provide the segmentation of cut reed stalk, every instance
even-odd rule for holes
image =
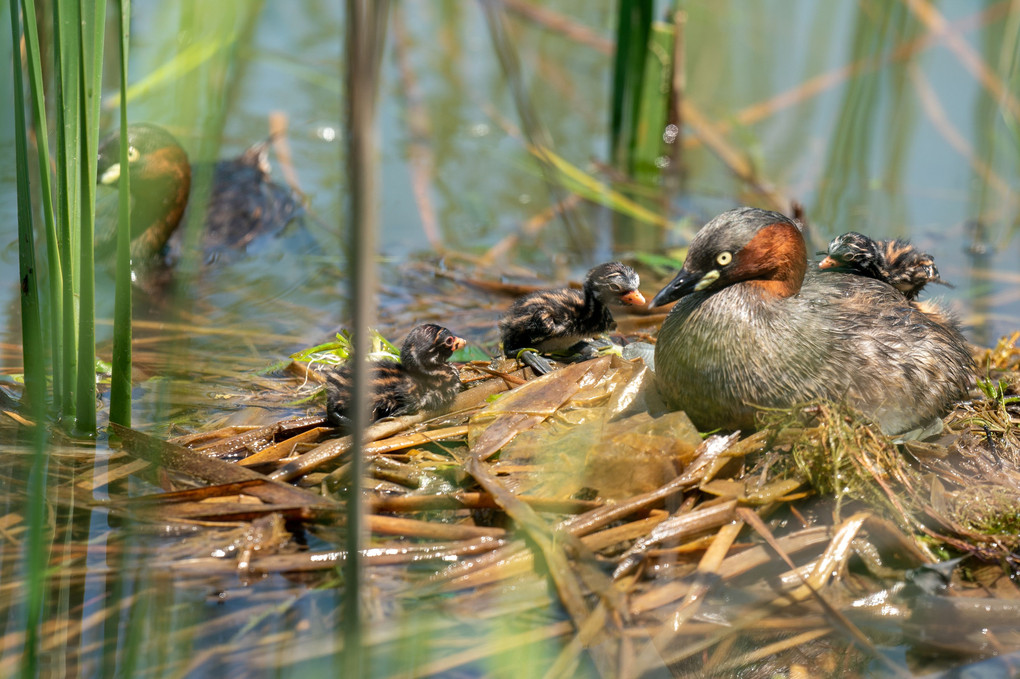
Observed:
[[[344,581],[343,612],[343,663],[347,676],[361,676],[367,665],[365,661],[363,615],[361,604],[365,526],[362,492],[364,433],[371,421],[369,416],[370,380],[368,364],[363,358],[374,316],[376,237],[378,221],[376,199],[378,166],[374,149],[375,135],[375,109],[380,78],[381,53],[385,43],[388,2],[373,3],[362,0],[348,0],[346,4],[346,111],[349,136],[347,155],[350,248],[351,256],[352,341],[357,350],[353,362],[352,437],[352,471],[346,499],[347,525],[345,546],[349,557],[341,568]]]

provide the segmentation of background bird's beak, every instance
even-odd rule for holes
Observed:
[[[664,305],[677,300],[686,295],[696,290],[698,285],[702,283],[704,275],[698,274],[693,274],[682,268],[674,279],[655,295],[650,305],[652,308]]]
[[[106,185],[114,184],[118,182],[120,175],[120,163],[114,163],[104,170],[100,169],[99,179],[99,183]]]

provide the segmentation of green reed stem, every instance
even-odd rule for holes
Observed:
[[[646,58],[648,54],[648,43],[653,17],[653,0],[620,0],[618,7],[616,46],[611,105],[611,158],[617,168],[628,169],[634,142],[634,131],[637,123]]]
[[[43,576],[45,564],[45,510],[46,430],[42,423],[45,416],[46,371],[34,241],[34,233],[28,172],[27,127],[25,112],[25,88],[18,48],[21,43],[21,26],[19,20],[19,3],[10,2],[12,43],[15,47],[14,84],[16,170],[19,247],[20,296],[22,319],[22,338],[26,397],[35,425],[32,429],[34,452],[29,481],[27,516],[28,533],[24,560],[26,577],[25,638],[20,668],[24,676],[36,676],[39,665],[39,626],[43,602]],[[31,58],[38,64],[38,42]],[[22,13],[27,0],[22,0]],[[27,42],[26,50],[33,49]]]
[[[119,213],[117,237],[116,285],[110,411],[110,421],[126,426],[131,425],[131,402],[132,336],[131,319],[132,301],[130,244],[131,240],[130,207],[130,172],[124,171],[119,179]],[[118,0],[116,4],[119,18],[120,131],[120,163],[122,168],[129,168],[128,152],[127,85],[127,68],[130,22],[130,0]]]
[[[655,184],[661,175],[661,169],[656,165],[656,161],[663,151],[663,131],[668,113],[673,65],[672,52],[675,26],[661,22],[654,22],[649,33],[641,85],[631,138],[631,172],[637,180],[649,184]]]
[[[94,437],[96,429],[95,343],[95,284],[94,265],[95,197],[99,109],[102,75],[102,59],[106,13],[106,3],[101,0],[89,0],[83,7],[79,74],[80,80],[79,100],[82,108],[80,149],[84,167],[80,177],[81,196],[80,265],[80,300],[77,398],[75,427],[77,434]]]
[[[15,107],[16,175],[18,198],[19,268],[20,278],[23,350],[26,398],[33,410],[41,414],[45,414],[46,374],[40,300],[39,296],[31,197],[28,174],[27,143],[27,122],[25,116],[25,87],[17,46],[21,44],[21,31],[19,17],[19,3],[11,2],[12,37],[14,41],[16,60],[14,69]]]
[[[80,8],[77,0],[58,0],[53,11],[53,28],[56,131],[56,163],[58,250],[62,265],[60,278],[62,305],[62,326],[53,330],[61,333],[63,352],[60,362],[54,361],[54,370],[61,372],[60,389],[54,390],[58,413],[63,422],[74,423],[77,387],[78,289],[79,230],[80,218],[78,191],[80,167],[78,160],[80,118],[78,65],[74,55],[80,54]]]
[[[59,331],[62,314],[62,298],[60,294],[61,264],[58,251],[56,226],[54,218],[50,168],[50,159],[43,84],[37,24],[34,3],[22,1],[21,5],[24,22],[25,55],[29,80],[34,131],[36,136],[39,171],[40,207],[44,217],[46,240],[46,256],[49,275],[46,288],[48,294],[50,323],[49,330],[52,365],[59,365],[63,353],[62,336]],[[54,372],[54,393],[60,392],[60,374]]]

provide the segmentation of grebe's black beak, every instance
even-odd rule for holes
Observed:
[[[652,307],[658,307],[677,300],[693,292],[705,289],[717,280],[721,274],[716,268],[704,273],[693,273],[682,268],[674,279],[655,295],[650,305]]]

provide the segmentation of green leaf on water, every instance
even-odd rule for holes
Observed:
[[[336,340],[308,348],[291,355],[292,359],[305,362],[324,362],[337,363],[345,361],[351,356],[351,342],[349,332],[345,330],[336,334]],[[368,359],[382,359],[399,360],[399,349],[377,331],[373,329],[370,333],[372,344]]]
[[[457,362],[482,361],[488,361],[491,357],[480,347],[473,345],[468,345],[463,348],[454,352],[451,357],[450,361]]]

